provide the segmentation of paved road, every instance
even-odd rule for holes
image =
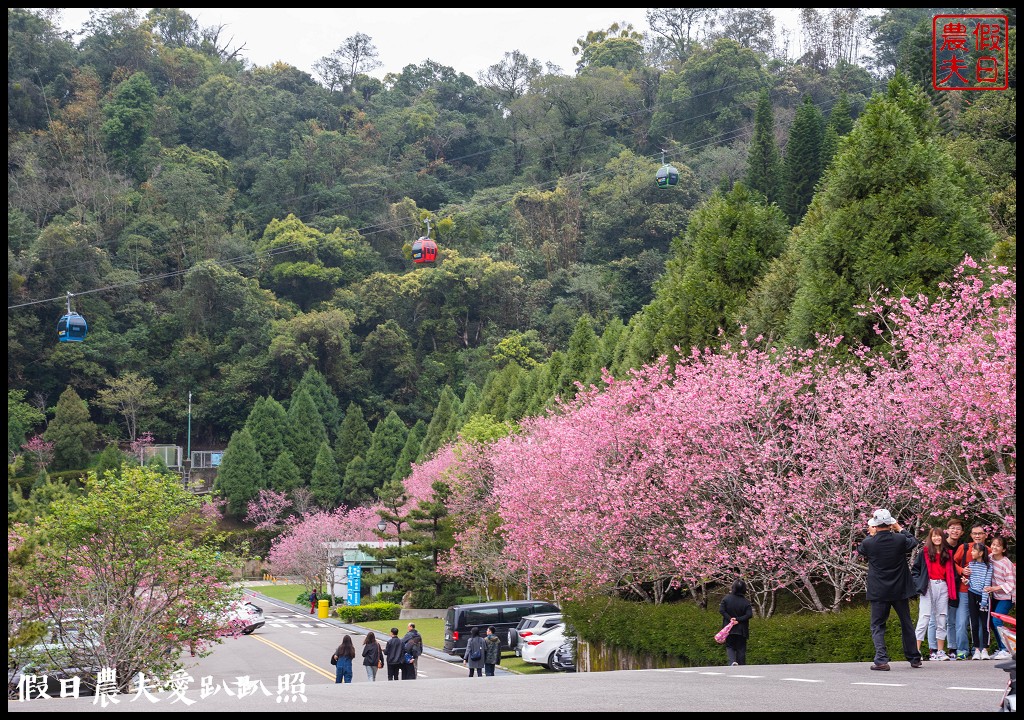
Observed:
[[[256,601],[264,607],[268,625],[253,635],[227,641],[206,658],[186,660],[191,681],[181,685],[180,693],[154,693],[152,697],[126,695],[104,706],[93,698],[8,701],[9,712],[145,712],[294,710],[337,712],[339,697],[345,697],[347,707],[386,708],[390,711],[456,710],[479,711],[482,707],[521,708],[525,699],[546,711],[795,711],[840,712],[871,709],[958,712],[995,711],[1007,678],[992,662],[976,661],[944,663],[931,662],[916,670],[895,661],[891,673],[870,672],[867,663],[699,668],[521,676],[503,672],[492,678],[467,678],[462,666],[444,662],[442,653],[421,658],[421,678],[415,682],[386,682],[382,670],[375,684],[368,681],[361,666],[355,668],[353,685],[337,686],[327,659],[343,633],[356,629],[333,620],[320,620],[263,597]]]

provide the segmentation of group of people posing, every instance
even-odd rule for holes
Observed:
[[[415,627],[415,623],[409,623],[407,633],[399,639],[399,628],[391,628],[389,639],[382,649],[373,632],[368,632],[362,644],[362,664],[370,681],[376,681],[377,670],[387,667],[387,680],[407,680],[416,679],[418,660],[423,651],[422,637]],[[352,683],[353,666],[356,655],[354,644],[351,635],[345,635],[341,643],[332,656],[331,660],[336,669],[336,683]]]
[[[1007,556],[1007,539],[997,536],[989,538],[987,531],[980,524],[972,527],[969,540],[962,541],[964,530],[961,519],[953,518],[947,522],[945,530],[938,526],[929,529],[924,549],[917,556],[912,571],[915,588],[920,597],[919,614],[915,634],[918,650],[926,639],[932,654],[922,654],[922,659],[940,660],[984,660],[1009,658],[1009,653],[997,629],[1003,622],[992,614],[1006,614],[1015,604],[1015,566]],[[997,645],[995,653],[989,656],[990,638],[994,635]]]
[[[868,561],[867,598],[871,604],[871,630],[876,652],[872,670],[890,670],[884,634],[890,610],[894,610],[900,622],[904,654],[913,668],[921,667],[923,660],[988,660],[992,632],[1003,623],[993,614],[1006,614],[1015,605],[1015,566],[1006,555],[1007,539],[1000,537],[989,538],[984,526],[974,525],[968,540],[962,542],[963,522],[957,518],[950,519],[944,529],[939,525],[928,529],[924,546],[908,569],[907,558],[920,544],[886,509],[878,509],[868,522],[869,535],[856,548]],[[1009,654],[999,633],[995,632],[998,647],[991,659],[1006,659]],[[909,599],[920,596],[918,623],[914,625],[910,614]],[[921,645],[927,639],[931,654],[922,654]]]

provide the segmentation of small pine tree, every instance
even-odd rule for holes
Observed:
[[[557,393],[567,399],[575,396],[577,392],[576,381],[583,382],[590,374],[591,368],[595,363],[598,347],[598,340],[593,328],[592,319],[587,315],[580,317],[570,338],[564,366],[558,380]]]
[[[320,414],[331,441],[337,436],[342,419],[342,412],[337,397],[327,382],[326,378],[316,369],[311,367],[305,373],[293,393],[293,397],[300,390],[305,389],[310,395]]]
[[[349,464],[346,469],[342,485],[341,501],[349,507],[358,507],[373,499],[373,487],[367,471],[367,465],[362,456],[357,455]]]
[[[429,458],[441,445],[446,431],[454,411],[455,396],[450,386],[446,385],[442,391],[430,422],[418,456],[418,460]]]
[[[408,430],[396,413],[392,410],[376,427],[366,458],[366,471],[371,484],[371,489],[380,487],[391,480],[397,459],[400,455],[407,439]]]
[[[398,482],[411,475],[412,465],[418,456],[423,440],[427,432],[427,424],[422,420],[418,420],[408,434],[406,442],[398,459],[391,479]]]
[[[112,472],[115,476],[120,477],[122,465],[126,459],[116,443],[109,443],[97,458],[95,471],[97,478],[104,478],[107,472]]]
[[[786,150],[784,165],[784,182],[782,202],[783,208],[792,224],[799,223],[811,202],[823,169],[822,153],[824,140],[824,121],[821,112],[813,103],[810,96],[805,96],[804,101],[798,109],[791,129]]]

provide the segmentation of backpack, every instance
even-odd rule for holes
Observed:
[[[482,659],[482,652],[478,643],[470,652],[469,656],[469,660],[478,661]]]
[[[421,642],[418,637],[414,637],[407,640],[403,647],[406,654],[410,655],[414,658],[419,656],[421,653]]]

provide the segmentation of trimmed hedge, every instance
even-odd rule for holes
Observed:
[[[340,606],[335,609],[335,613],[343,622],[356,623],[367,621],[384,620],[399,620],[401,609],[399,604],[383,602],[364,605],[352,606]]]
[[[705,611],[692,603],[652,605],[605,598],[598,598],[580,602],[566,602],[562,612],[577,631],[580,639],[607,650],[619,649],[643,658],[642,667],[703,666],[723,665],[725,659],[724,646],[715,643],[713,637],[723,624],[715,603]],[[870,607],[859,606],[834,614],[800,613],[774,616],[767,619],[756,618],[751,619],[747,655],[748,664],[795,664],[833,662],[871,662],[875,654],[870,634]],[[903,659],[898,618],[891,612],[887,628],[887,646],[892,659]],[[917,619],[917,600],[911,600],[911,617]],[[620,669],[614,666],[594,669]]]

